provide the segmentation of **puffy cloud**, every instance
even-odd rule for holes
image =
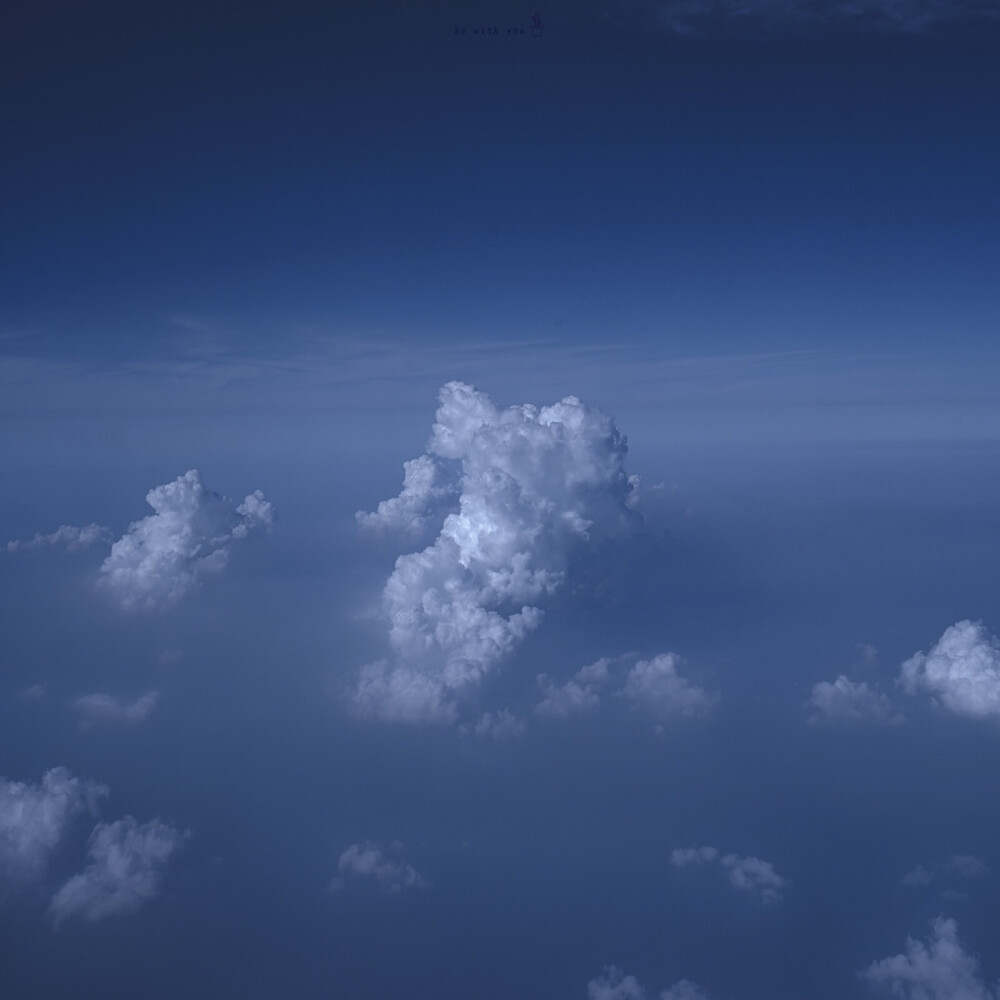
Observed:
[[[671,862],[675,867],[719,863],[726,870],[730,883],[735,889],[755,895],[763,902],[769,903],[781,901],[783,891],[789,884],[788,880],[778,875],[772,864],[754,857],[743,857],[732,853],[722,856],[716,848],[705,846],[682,849],[676,849],[671,852]]]
[[[633,975],[624,975],[621,969],[614,966],[608,966],[600,977],[591,980],[588,984],[588,1000],[645,1000],[646,994]]]
[[[403,491],[372,514],[358,514],[361,524],[417,534],[443,517],[437,537],[425,549],[400,555],[383,591],[383,608],[389,627],[390,657],[364,666],[353,694],[358,711],[390,720],[448,722],[456,718],[458,701],[480,683],[543,619],[542,602],[564,585],[570,555],[576,548],[625,534],[639,517],[627,507],[631,485],[624,469],[627,442],[611,419],[570,396],[547,408],[523,404],[500,410],[488,396],[467,385],[455,381],[444,385],[426,455],[407,465]]]
[[[833,682],[820,682],[815,685],[807,705],[815,711],[808,720],[811,725],[890,725],[902,723],[903,718],[894,708],[887,696],[870,688],[866,683],[851,682],[845,675],[841,675]]]
[[[53,533],[46,535],[36,533],[31,540],[13,540],[6,543],[6,551],[11,552],[46,547],[65,547],[68,552],[80,552],[97,543],[110,543],[113,536],[110,530],[95,523],[81,527],[62,525]]]
[[[97,800],[108,792],[107,788],[72,776],[66,768],[58,767],[47,771],[39,785],[23,783],[0,777],[0,886],[34,880],[45,876],[50,856],[76,817],[87,810],[93,811]]]
[[[204,488],[198,470],[191,470],[173,482],[156,487],[147,493],[146,500],[155,513],[132,523],[128,532],[115,542],[101,569],[101,581],[126,609],[155,609],[169,606],[196,588],[204,575],[218,573],[225,568],[233,542],[244,538],[253,530],[269,527],[274,519],[273,507],[258,490],[248,496],[235,508],[230,500]]]
[[[588,1000],[645,1000],[649,995],[633,975],[625,975],[622,970],[614,966],[608,966],[600,977],[595,978],[588,983]],[[661,1000],[709,1000],[708,996],[694,983],[685,978],[659,994]]]
[[[681,661],[675,653],[665,653],[648,660],[639,660],[627,675],[623,693],[635,707],[649,710],[662,719],[677,717],[700,718],[710,714],[718,702],[718,696],[687,680],[678,674],[677,667]]]
[[[596,710],[600,704],[600,690],[608,681],[610,676],[608,668],[612,661],[608,658],[603,658],[582,668],[568,681],[561,685],[554,684],[546,674],[538,674],[537,681],[543,693],[543,699],[535,705],[535,712],[541,716],[551,718],[565,718],[590,712]]]
[[[100,723],[135,725],[145,720],[156,707],[160,699],[159,692],[154,690],[149,692],[130,703],[108,694],[96,693],[78,698],[74,703],[74,708],[86,725]]]
[[[970,855],[955,855],[946,862],[927,865],[919,865],[903,877],[902,884],[909,887],[921,887],[929,885],[933,882],[951,878],[970,879],[984,876],[990,873],[989,867],[977,857]]]
[[[135,912],[158,895],[163,873],[169,861],[189,836],[157,819],[140,825],[131,815],[115,822],[97,824],[91,835],[87,851],[91,862],[83,872],[70,878],[56,893],[50,904],[50,912],[56,924],[71,916],[78,915],[89,921],[96,921],[110,916],[127,915]]]
[[[957,715],[979,719],[989,718],[1000,719],[1000,640],[986,631],[983,623],[964,620],[949,627],[929,653],[919,652],[902,664],[900,678],[905,691],[912,696],[922,690],[933,697],[947,710]]]
[[[378,842],[368,842],[350,845],[341,855],[338,864],[338,875],[331,883],[331,889],[342,889],[349,879],[372,880],[384,891],[393,893],[408,889],[425,888],[429,882],[409,864],[392,857]],[[394,845],[393,850],[398,854],[399,846]]]
[[[982,981],[978,960],[964,950],[958,938],[957,923],[953,920],[938,917],[932,924],[932,936],[926,944],[911,938],[907,940],[905,953],[875,962],[860,974],[863,979],[904,1000],[999,1000],[1000,986],[992,990]]]

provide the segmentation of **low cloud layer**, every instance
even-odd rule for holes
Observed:
[[[389,631],[390,656],[363,667],[353,695],[358,711],[385,719],[418,722],[448,722],[457,718],[458,704],[542,622],[544,601],[564,585],[572,552],[626,534],[637,520],[628,503],[632,485],[625,471],[626,439],[610,418],[570,396],[551,406],[515,405],[501,411],[490,397],[461,382],[444,385],[426,454],[407,464],[403,491],[371,513],[359,513],[358,520],[365,529],[396,534],[408,541],[438,527],[437,537],[422,550],[401,554],[384,588],[382,604]]]
[[[973,719],[1000,719],[1000,641],[988,632],[982,623],[963,620],[948,628],[928,654],[920,651],[901,665],[900,681],[907,694],[926,693],[945,709],[956,715]]]
[[[684,849],[674,849],[671,854],[671,863],[678,868],[704,865],[719,864],[724,869],[733,888],[753,895],[766,904],[781,901],[783,892],[789,884],[788,880],[778,875],[772,863],[753,857],[744,857],[734,854],[723,855],[714,847],[704,846]]]
[[[89,838],[88,853],[91,862],[83,872],[70,878],[56,893],[50,904],[50,912],[56,925],[69,917],[78,916],[92,922],[108,917],[132,914],[158,896],[163,873],[169,861],[187,839],[187,835],[156,819],[141,825],[130,815],[121,820],[97,825]]]
[[[160,700],[159,692],[153,690],[131,702],[103,693],[96,693],[78,698],[74,703],[74,709],[81,719],[82,724],[88,726],[98,724],[136,725],[142,722],[154,711]]]
[[[601,975],[588,983],[587,994],[588,1000],[652,1000],[652,996],[640,985],[635,976],[624,974],[622,970],[614,966],[608,966]],[[685,979],[660,992],[658,1000],[709,1000],[708,996],[697,984]]]
[[[50,856],[78,816],[95,809],[97,800],[108,793],[107,787],[74,777],[62,766],[50,770],[44,775],[40,784],[23,783],[0,777],[0,896],[4,888],[43,878],[47,873]]]
[[[371,882],[384,891],[394,893],[409,889],[426,888],[428,881],[409,864],[394,855],[399,855],[399,847],[386,849],[380,843],[370,842],[351,844],[341,855],[338,864],[338,874],[331,883],[332,889],[343,889],[350,881]]]
[[[841,675],[833,682],[819,682],[813,688],[807,706],[814,710],[808,721],[813,725],[847,726],[858,725],[893,725],[903,722],[903,717],[894,707],[887,696],[870,688],[866,683],[852,682],[845,675]]]
[[[884,994],[908,1000],[1000,1000],[1000,986],[991,989],[983,980],[977,958],[965,951],[958,937],[957,923],[952,919],[938,918],[932,922],[932,934],[926,944],[911,938],[907,940],[905,953],[875,962],[860,974],[862,979],[881,989]]]
[[[147,493],[146,500],[155,513],[132,523],[127,533],[114,543],[100,570],[102,583],[124,608],[154,610],[171,606],[195,589],[204,577],[222,572],[226,566],[233,543],[245,538],[253,531],[269,527],[273,521],[273,507],[259,490],[249,494],[238,507],[225,497],[204,488],[198,470],[191,470],[172,482],[156,487]]]

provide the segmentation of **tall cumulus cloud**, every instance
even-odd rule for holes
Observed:
[[[457,703],[539,626],[544,613],[540,605],[565,584],[570,556],[576,549],[627,534],[637,517],[628,505],[632,484],[624,469],[627,441],[610,418],[571,396],[550,406],[516,405],[501,410],[489,396],[460,381],[444,385],[426,454],[406,464],[403,491],[371,512],[358,512],[361,527],[413,540],[439,525],[438,534],[425,548],[400,555],[382,593],[382,608],[388,625],[389,657],[364,666],[352,695],[359,712],[390,720],[448,722],[457,718]]]
[[[236,507],[231,500],[204,488],[198,470],[190,470],[172,482],[150,489],[145,498],[154,513],[131,524],[129,531],[114,543],[100,570],[101,582],[126,609],[159,609],[172,605],[195,589],[205,576],[219,573],[225,568],[234,542],[245,538],[253,531],[271,526],[274,515],[273,507],[259,490],[250,494]]]

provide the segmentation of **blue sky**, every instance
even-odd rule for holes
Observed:
[[[10,7],[0,40],[0,588],[0,992],[6,997],[352,997],[623,1000],[992,999],[1000,995],[994,761],[1000,716],[1000,623],[994,586],[1000,545],[1000,409],[997,394],[1000,24],[990,4],[909,0],[832,3],[675,0],[564,4],[535,9],[501,4],[80,7],[57,2]]]

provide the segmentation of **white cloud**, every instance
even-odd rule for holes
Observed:
[[[615,966],[608,966],[600,977],[595,978],[588,983],[588,1000],[646,1000],[648,994],[633,975],[625,975],[622,970]],[[701,988],[685,978],[660,993],[660,1000],[709,1000],[708,996]]]
[[[671,852],[671,863],[676,867],[718,863],[726,870],[730,883],[735,889],[755,895],[763,902],[770,903],[781,901],[783,891],[789,884],[788,880],[778,875],[772,863],[753,857],[744,857],[734,854],[722,856],[716,848],[704,846],[682,849],[676,849]]]
[[[409,864],[402,860],[391,857],[390,852],[398,854],[400,850],[399,845],[394,845],[388,850],[378,843],[369,841],[350,845],[341,855],[338,864],[338,875],[331,883],[331,888],[340,889],[345,887],[349,879],[374,881],[383,891],[394,893],[407,889],[426,888],[429,882]]]
[[[906,693],[912,695],[922,691],[932,696],[947,710],[957,715],[978,719],[1000,719],[1000,640],[986,631],[983,623],[964,620],[949,627],[929,653],[919,652],[902,664],[900,679]]]
[[[0,886],[34,880],[45,875],[50,855],[59,843],[74,819],[83,812],[94,809],[97,799],[107,794],[107,788],[72,776],[66,768],[58,767],[47,771],[39,785],[23,783],[0,777]]]
[[[863,979],[904,1000],[999,1000],[1000,988],[992,989],[985,984],[980,975],[978,960],[964,950],[958,938],[957,925],[954,920],[938,917],[932,924],[932,936],[926,944],[909,937],[906,944],[906,952],[874,963],[860,974]]]
[[[698,985],[688,980],[684,979],[675,984],[670,988],[661,993],[660,1000],[709,1000],[708,994],[703,991]]]
[[[485,712],[476,721],[474,725],[461,727],[461,731],[465,734],[472,734],[481,738],[487,738],[499,741],[519,738],[525,733],[525,723],[516,717],[507,709],[502,709],[496,712]]]
[[[538,674],[537,681],[543,693],[543,699],[535,705],[534,711],[540,716],[550,718],[566,718],[576,715],[585,714],[597,709],[600,704],[600,690],[609,680],[608,666],[613,662],[608,658],[603,658],[582,668],[568,681],[561,685],[557,685],[545,674]]]
[[[969,879],[981,877],[990,873],[989,867],[980,859],[971,855],[955,855],[943,863],[934,863],[927,865],[919,865],[903,877],[902,884],[909,887],[921,887],[929,885],[933,882],[952,878]]]
[[[113,536],[110,529],[92,523],[83,527],[62,525],[53,533],[46,535],[36,533],[31,540],[14,540],[6,542],[6,550],[10,552],[40,548],[64,546],[68,552],[74,553],[83,551],[97,543],[109,544]]]
[[[591,980],[588,984],[588,1000],[645,1000],[646,994],[633,975],[625,976],[621,969],[614,966],[608,966],[600,977]]]
[[[718,703],[718,696],[678,675],[677,668],[681,660],[675,653],[665,653],[648,660],[639,660],[626,676],[624,694],[635,707],[649,710],[662,719],[677,717],[699,718],[709,715]]]
[[[156,707],[160,699],[159,692],[154,690],[149,692],[130,703],[108,694],[96,693],[78,698],[74,703],[74,708],[86,725],[99,723],[135,725],[145,720]]]
[[[191,470],[173,482],[156,487],[147,493],[146,500],[156,513],[131,524],[128,532],[115,542],[101,569],[101,581],[126,609],[153,609],[168,607],[196,588],[204,575],[219,573],[225,568],[233,542],[246,537],[252,530],[269,527],[273,520],[273,507],[259,491],[250,494],[235,508],[230,500],[204,488],[197,470]]]
[[[89,921],[96,921],[110,916],[127,915],[135,912],[158,895],[163,873],[169,861],[189,836],[157,819],[140,825],[131,815],[115,822],[97,824],[91,835],[87,851],[91,862],[83,872],[70,878],[55,894],[50,905],[50,912],[56,924],[71,916],[78,915]]]
[[[528,404],[499,409],[487,395],[457,381],[444,385],[426,455],[406,466],[406,480],[400,497],[383,503],[373,515],[359,514],[361,524],[418,533],[443,516],[437,538],[423,550],[400,555],[383,591],[383,608],[389,627],[390,657],[364,666],[353,694],[358,711],[390,720],[448,722],[457,716],[457,701],[477,686],[542,620],[541,602],[564,584],[572,550],[626,533],[637,517],[626,505],[631,487],[623,465],[628,445],[610,418],[570,397],[542,409]]]
[[[851,682],[845,675],[841,675],[833,682],[820,682],[815,685],[807,705],[815,711],[808,720],[811,725],[890,725],[902,723],[903,718],[894,708],[887,696],[870,688],[866,683]]]

